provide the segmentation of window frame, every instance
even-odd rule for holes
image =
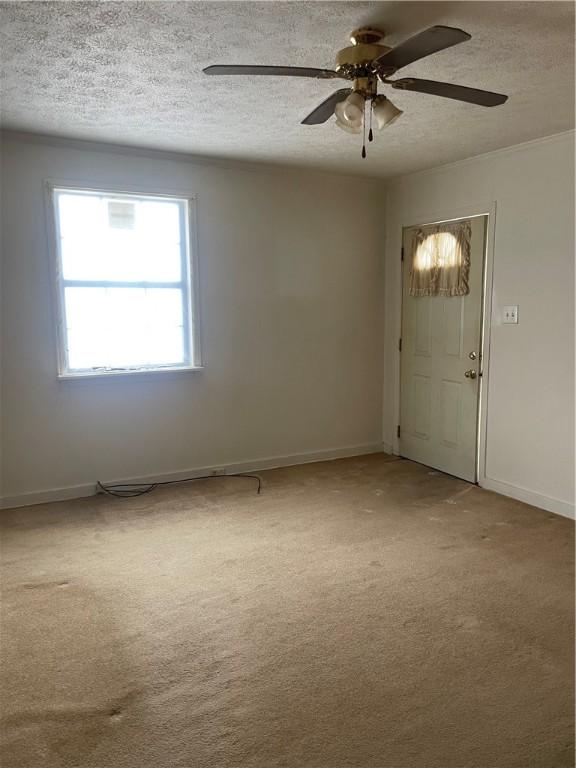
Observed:
[[[58,380],[96,380],[114,378],[160,376],[198,371],[203,369],[200,340],[199,276],[197,237],[196,194],[189,192],[159,189],[153,192],[139,188],[109,185],[103,186],[67,180],[49,179],[44,182],[48,237],[48,247],[53,299],[53,313],[56,332],[57,376]],[[71,370],[68,364],[65,298],[65,283],[63,275],[60,241],[59,213],[56,193],[64,191],[102,195],[113,199],[130,197],[138,199],[176,200],[184,204],[180,209],[180,235],[185,245],[181,250],[182,278],[178,285],[182,287],[184,322],[184,344],[188,362],[184,365],[162,365],[91,370],[87,369]],[[119,287],[123,285],[122,281],[104,281]],[[135,288],[136,282],[127,284]]]

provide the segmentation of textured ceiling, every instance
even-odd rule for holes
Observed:
[[[307,166],[386,177],[433,166],[566,130],[574,124],[574,4],[563,2],[16,2],[0,3],[2,35],[2,125],[9,129],[179,151],[201,155]],[[459,27],[472,34],[472,40],[404,68],[401,75],[449,81],[509,94],[506,105],[489,109],[422,94],[394,91],[389,95],[406,112],[395,124],[377,135],[366,160],[360,158],[360,138],[342,133],[331,121],[323,126],[302,126],[299,121],[318,103],[345,82],[284,78],[205,77],[200,70],[209,64],[244,63],[332,67],[335,52],[346,45],[351,29],[370,22],[387,30],[386,44],[393,45],[435,23]]]

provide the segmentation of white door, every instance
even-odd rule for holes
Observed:
[[[484,248],[486,228],[486,216],[471,217],[471,236],[469,290],[468,295],[455,297],[427,296],[414,297],[409,294],[412,238],[412,229],[404,230],[404,244],[401,367],[400,455],[471,482],[476,482],[476,462],[479,394],[481,363],[480,357]]]

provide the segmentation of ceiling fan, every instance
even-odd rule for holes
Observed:
[[[372,115],[379,130],[391,124],[403,113],[385,95],[378,95],[378,81],[393,88],[439,96],[487,107],[503,104],[508,97],[501,94],[453,84],[411,77],[392,80],[388,78],[402,68],[420,59],[470,39],[471,35],[459,29],[445,26],[433,26],[410,38],[394,48],[381,44],[385,32],[375,28],[366,27],[355,30],[350,37],[352,45],[338,51],[334,69],[283,66],[215,65],[203,69],[206,75],[263,75],[303,77],[321,79],[341,79],[353,81],[353,87],[339,89],[317,106],[301,123],[307,125],[324,124],[334,113],[338,127],[348,132],[365,134],[367,121],[369,126],[368,140],[372,141]],[[364,140],[361,156],[366,156]],[[368,121],[366,117],[367,106],[369,110]]]

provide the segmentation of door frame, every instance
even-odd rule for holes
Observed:
[[[494,249],[496,214],[496,200],[488,203],[471,205],[460,208],[437,209],[403,216],[401,225],[396,233],[401,248],[403,244],[404,231],[409,228],[471,217],[486,216],[487,220],[484,250],[483,279],[481,303],[480,343],[481,361],[477,421],[476,463],[476,484],[483,486],[486,478],[486,452],[491,328],[494,260]],[[399,248],[398,256],[393,255],[400,267],[396,272],[395,291],[398,298],[394,320],[397,341],[402,336],[403,286],[403,269],[405,265],[401,261]],[[400,425],[401,369],[401,351],[396,343],[395,368],[394,379],[395,383],[394,406],[395,423]],[[400,455],[400,440],[395,430],[392,447],[394,455]]]

